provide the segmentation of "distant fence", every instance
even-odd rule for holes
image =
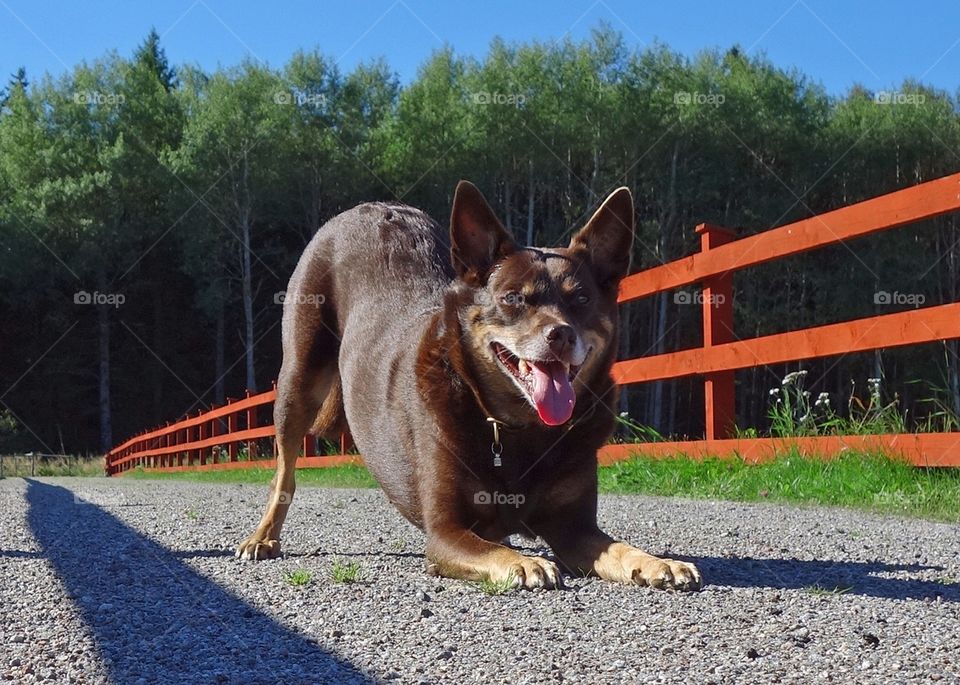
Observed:
[[[693,457],[739,455],[748,461],[762,461],[793,447],[807,454],[829,456],[848,449],[881,450],[922,466],[960,466],[960,433],[936,433],[741,439],[731,437],[735,423],[734,371],[773,364],[960,338],[960,303],[945,304],[748,339],[737,339],[733,322],[733,274],[739,270],[960,210],[960,174],[955,174],[736,240],[732,231],[705,223],[695,229],[701,237],[701,252],[629,276],[621,283],[619,301],[623,303],[693,284],[702,286],[703,345],[692,349],[619,361],[611,373],[620,385],[702,376],[705,395],[705,440],[608,445],[600,450],[599,461],[605,465],[635,455],[662,457],[683,453]],[[231,468],[273,466],[274,459],[262,459],[256,441],[274,437],[274,426],[258,422],[258,411],[272,405],[276,390],[254,395],[132,438],[107,454],[107,472],[113,475],[137,466],[166,470]],[[358,461],[357,455],[346,455],[344,438],[338,455],[316,456],[316,442],[308,437],[298,467],[324,466]]]
[[[257,394],[248,393],[244,399],[230,400],[227,404],[135,436],[110,451],[106,456],[106,472],[111,476],[140,466],[148,470],[174,471],[252,468],[273,468],[276,464],[274,453],[275,428],[272,424],[272,407],[277,394],[275,389]],[[303,457],[298,460],[298,467],[318,467],[360,462],[358,455],[346,453],[349,441],[347,435],[341,435],[338,455],[319,455],[316,438],[308,436],[303,440]]]

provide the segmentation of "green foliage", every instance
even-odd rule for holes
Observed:
[[[775,437],[800,437],[822,435],[863,435],[907,432],[906,418],[899,412],[897,396],[888,402],[882,401],[881,378],[867,379],[868,397],[864,400],[857,395],[855,382],[851,383],[846,416],[839,415],[834,409],[828,392],[821,392],[815,401],[811,401],[811,394],[804,386],[807,371],[801,370],[789,374],[782,379],[780,388],[773,388],[769,392],[771,402],[768,416],[771,424],[770,434]]]
[[[608,26],[599,25],[588,39],[519,43],[496,40],[479,60],[438,49],[404,88],[382,60],[342,72],[333,58],[316,51],[297,51],[279,68],[250,61],[210,71],[170,64],[153,30],[129,57],[111,53],[56,78],[16,73],[0,94],[0,316],[0,378],[20,379],[4,401],[29,426],[28,439],[46,451],[92,451],[115,432],[118,438],[272,381],[280,365],[279,294],[304,246],[323,221],[364,200],[411,202],[441,220],[448,215],[451,192],[460,177],[477,182],[520,241],[560,246],[610,188],[626,184],[634,194],[638,218],[633,268],[646,268],[698,250],[694,226],[706,220],[752,233],[956,171],[960,163],[960,108],[955,95],[906,80],[891,98],[859,86],[831,98],[811,78],[735,47],[685,56],[661,44],[636,49]],[[960,300],[960,225],[947,215],[921,225],[756,268],[737,280],[734,303],[737,335],[745,337],[890,311],[874,303],[876,291],[913,293],[929,304]],[[825,392],[842,405],[848,378],[880,377],[903,394],[876,404],[866,395],[846,410],[844,430],[931,430],[956,429],[960,402],[960,342],[947,340],[937,354],[916,348],[810,362],[813,397]],[[681,381],[627,388],[622,437],[646,440],[702,432],[702,394]],[[700,308],[679,305],[666,295],[625,306],[623,355],[653,354],[698,344]],[[763,369],[740,375],[740,423],[798,435],[837,432],[825,415],[804,423],[800,397],[788,413],[768,417]],[[121,310],[78,306],[72,297],[80,290],[124,294],[127,303]],[[920,392],[935,381],[943,391]]]

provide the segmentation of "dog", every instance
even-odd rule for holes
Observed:
[[[455,579],[486,580],[527,588],[561,588],[561,571],[665,589],[690,590],[701,588],[701,574],[693,564],[656,557],[610,537],[597,526],[597,451],[613,432],[616,390],[609,373],[616,354],[619,282],[628,272],[634,232],[633,200],[627,188],[614,190],[564,248],[521,247],[512,239],[475,185],[462,180],[455,189],[449,234],[423,212],[402,204],[366,203],[332,218],[311,240],[290,279],[282,321],[283,358],[274,410],[279,461],[264,516],[255,531],[240,544],[235,555],[248,561],[279,556],[281,529],[295,489],[295,462],[306,433],[335,439],[346,428],[389,500],[403,516],[426,533],[427,571]],[[525,555],[501,542],[513,534],[542,538],[558,561]]]

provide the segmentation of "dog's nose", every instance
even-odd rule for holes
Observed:
[[[545,335],[551,352],[559,358],[566,354],[575,345],[577,340],[576,333],[572,327],[568,325],[552,325],[547,328]]]

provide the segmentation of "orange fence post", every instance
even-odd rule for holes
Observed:
[[[237,414],[233,412],[227,416],[227,433],[231,435],[237,431]],[[229,459],[232,462],[236,462],[238,458],[238,454],[237,443],[231,439],[228,445]],[[230,404],[234,401],[228,398],[227,403]]]
[[[203,441],[207,436],[207,422],[202,422],[197,426],[198,440]],[[199,464],[204,466],[206,463],[206,453],[203,447],[197,449]],[[202,414],[202,410],[198,415],[198,417]]]
[[[734,340],[733,303],[733,273],[728,271],[708,277],[703,281],[702,294],[703,347],[708,348]],[[727,438],[731,435],[736,424],[735,415],[735,380],[733,371],[722,371],[707,374],[704,382],[705,400],[705,432],[707,440]],[[735,233],[727,228],[705,223],[697,226],[696,231],[701,237],[701,254],[735,240]]]
[[[256,407],[251,407],[247,409],[246,414],[247,429],[257,428],[257,416]],[[255,459],[256,442],[252,440],[247,442],[248,460],[251,461]],[[251,392],[249,389],[244,392],[247,399],[251,398]]]

